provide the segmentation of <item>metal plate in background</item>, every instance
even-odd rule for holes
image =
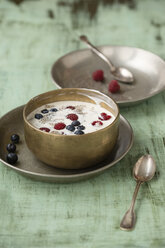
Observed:
[[[132,85],[120,84],[121,88],[120,92],[115,94],[111,94],[108,90],[108,84],[113,78],[109,71],[109,69],[104,61],[103,61],[94,54],[89,49],[79,50],[67,54],[56,61],[52,68],[51,74],[53,79],[55,83],[58,88],[89,88],[98,90],[105,94],[112,97],[120,106],[129,106],[138,103],[151,97],[157,94],[165,89],[165,62],[161,58],[154,54],[150,52],[137,48],[130,47],[112,46],[99,46],[100,51],[104,53],[107,57],[111,58],[115,66],[120,66],[128,68],[133,74],[135,79],[134,83]],[[92,73],[98,69],[102,69],[105,75],[105,79],[103,83],[101,82],[95,82],[92,78]]]
[[[130,149],[132,145],[133,141],[133,132],[131,127],[125,118],[121,116],[120,117],[119,135],[116,146],[114,150],[110,155],[108,159],[102,163],[87,169],[77,170],[68,170],[55,168],[47,165],[37,159],[30,151],[27,147],[24,139],[23,120],[22,114],[24,106],[20,106],[3,116],[0,120],[0,160],[3,164],[12,169],[25,176],[38,180],[48,182],[66,183],[70,182],[74,182],[89,178],[97,175],[101,173],[110,167],[115,164],[125,156]],[[10,137],[12,133],[16,133],[20,135],[20,142],[17,146],[17,152],[19,160],[16,166],[12,166],[6,162],[6,154],[7,156],[6,146],[10,141]]]

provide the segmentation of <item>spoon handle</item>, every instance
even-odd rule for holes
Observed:
[[[109,67],[111,72],[115,71],[116,69],[110,60],[103,54],[93,45],[92,45],[88,39],[85,35],[81,35],[80,38],[80,39],[88,45],[94,53],[102,59],[107,63]]]
[[[140,186],[142,182],[141,181],[137,181],[136,187],[134,192],[131,204],[129,209],[128,210],[125,214],[120,224],[120,229],[123,230],[129,230],[133,229],[133,228],[135,224],[135,220],[136,216],[135,218],[134,208],[135,202]]]

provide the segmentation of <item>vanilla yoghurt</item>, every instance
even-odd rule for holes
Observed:
[[[93,132],[99,130],[108,126],[114,121],[115,117],[113,114],[102,107],[98,104],[93,104],[88,102],[74,101],[60,101],[44,105],[36,109],[27,116],[27,119],[31,125],[32,125],[36,128],[46,132],[51,133],[65,135],[80,135]]]

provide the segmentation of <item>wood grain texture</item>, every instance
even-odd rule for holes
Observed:
[[[8,169],[1,163],[0,170],[0,247],[5,248],[39,247],[60,248],[111,248],[125,247],[146,248],[165,247],[165,210],[165,128],[165,93],[162,93],[137,106],[121,109],[121,113],[129,120],[134,130],[135,138],[133,148],[129,153],[117,166],[112,168],[100,176],[80,183],[65,185],[52,184],[36,182],[25,178]],[[98,46],[108,44],[133,46],[143,48],[153,52],[165,59],[165,20],[164,15],[165,1],[161,0],[119,1],[73,0],[65,1],[58,0],[20,1],[7,1],[0,0],[0,98],[1,102],[0,117],[13,108],[23,104],[37,94],[54,89],[50,76],[50,69],[53,62],[61,56],[70,51],[85,47],[78,39],[78,35],[84,33],[89,35],[91,41]],[[130,203],[135,184],[132,175],[132,168],[137,159],[143,154],[150,152],[157,162],[157,170],[155,178],[150,182],[143,185],[139,193],[136,206],[137,222],[135,230],[131,232],[122,232],[119,228],[119,223]]]

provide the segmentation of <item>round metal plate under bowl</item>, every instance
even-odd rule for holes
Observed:
[[[138,103],[151,97],[157,94],[165,89],[165,62],[161,58],[154,54],[150,52],[137,48],[130,47],[112,46],[102,46],[98,49],[112,60],[115,66],[119,66],[124,67],[130,70],[133,74],[135,79],[132,85],[120,83],[121,89],[119,93],[113,94],[108,91],[108,84],[113,78],[110,72],[108,67],[103,60],[97,57],[90,49],[78,50],[65,55],[56,61],[53,66],[51,71],[52,77],[55,83],[58,88],[74,88],[78,87],[83,88],[89,88],[98,90],[105,94],[112,97],[120,106],[129,106]],[[101,68],[104,72],[105,78],[104,82],[95,82],[92,78],[92,73]]]
[[[115,147],[113,151],[106,160],[100,164],[94,166],[87,169],[79,170],[68,170],[55,168],[47,165],[38,160],[30,151],[27,147],[24,137],[23,120],[22,114],[24,106],[20,106],[3,116],[0,120],[0,138],[1,142],[0,147],[0,161],[8,167],[14,170],[23,175],[40,181],[61,183],[65,183],[74,182],[90,178],[99,174],[103,172],[122,159],[127,153],[130,149],[132,145],[133,141],[133,132],[131,127],[127,120],[122,116],[120,116],[119,132],[119,136]],[[11,165],[6,162],[6,154],[7,156],[6,146],[10,141],[10,137],[13,133],[17,133],[20,137],[20,141],[17,145],[17,153],[19,159],[15,167]]]

